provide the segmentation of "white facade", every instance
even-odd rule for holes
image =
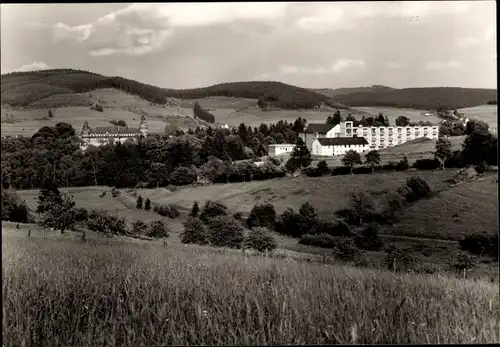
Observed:
[[[272,144],[268,145],[268,156],[273,156],[271,157],[278,156],[284,154],[291,154],[296,145],[294,144]]]
[[[405,142],[419,138],[426,137],[430,139],[438,139],[439,133],[439,126],[412,126],[400,127],[396,126],[382,127],[364,127],[362,126],[354,127],[352,121],[346,121],[337,125],[328,131],[325,136],[315,136],[315,139],[320,138],[354,137],[364,137],[368,143],[369,150],[376,150],[391,147],[405,143]],[[314,148],[308,148],[314,153]]]
[[[323,138],[321,139],[315,139],[313,143],[312,150],[312,155],[323,156],[335,156],[344,155],[347,151],[353,150],[359,153],[366,152],[370,150],[369,144],[365,141],[357,143],[349,143],[351,139],[341,138],[337,138],[334,140],[340,140],[336,143],[332,143],[331,139]]]

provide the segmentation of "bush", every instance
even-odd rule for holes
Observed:
[[[466,251],[474,255],[489,255],[494,257],[498,257],[498,242],[499,244],[498,232],[494,235],[470,235],[459,241],[460,248],[462,251]]]
[[[120,191],[115,188],[112,188],[112,189],[111,193],[113,198],[116,198],[120,193]]]
[[[208,242],[208,238],[207,229],[200,219],[192,217],[188,217],[184,223],[183,222],[184,230],[181,236],[181,242],[185,244],[193,244],[206,245]]]
[[[450,267],[459,273],[463,273],[465,277],[465,275],[466,271],[473,268],[477,266],[477,259],[472,256],[468,253],[467,252],[459,251],[454,256],[450,262]]]
[[[160,220],[156,220],[149,224],[149,225],[147,229],[147,236],[155,238],[159,238],[168,237],[169,235],[169,231],[167,227],[166,223]]]
[[[98,196],[101,198],[105,196],[107,192],[105,191],[104,191]]]
[[[136,208],[138,209],[142,209],[143,205],[143,200],[142,196],[139,195],[137,198],[136,203]]]
[[[198,217],[199,211],[199,206],[197,201],[196,200],[193,204],[190,214],[191,217]]]
[[[410,190],[405,197],[408,202],[413,202],[425,198],[429,197],[431,194],[431,190],[429,186],[425,180],[419,177],[412,177],[406,180],[406,185]]]
[[[144,208],[147,212],[148,211],[151,209],[151,202],[149,198],[147,198],[145,202]]]
[[[157,213],[162,216],[171,218],[172,219],[176,218],[180,216],[180,213],[177,207],[174,206],[169,204],[165,205],[163,205],[159,204],[155,206],[156,210]]]
[[[197,180],[197,174],[195,170],[190,167],[180,166],[177,168],[170,174],[169,179],[170,183],[171,183],[175,185],[186,185],[191,184]]]
[[[124,218],[119,218],[110,214],[105,210],[92,210],[89,214],[86,222],[89,229],[96,232],[107,234],[125,235],[127,232],[125,220]]]
[[[349,226],[345,221],[341,220],[333,221],[324,220],[320,219],[316,225],[314,234],[327,234],[331,236],[337,237],[342,236],[352,236],[353,234]]]
[[[132,223],[132,230],[133,234],[137,235],[142,234],[146,229],[147,231],[147,226],[144,222],[140,220],[137,220]]]
[[[247,220],[247,224],[249,228],[260,227],[274,228],[275,221],[276,217],[276,212],[273,205],[269,203],[260,205],[256,205],[253,207]]]
[[[351,238],[343,237],[338,239],[335,248],[334,253],[337,258],[343,261],[357,261],[360,257],[362,255],[363,251],[356,246],[355,241]]]
[[[227,208],[222,202],[218,201],[214,201],[208,200],[205,204],[199,217],[202,222],[206,224],[208,223],[209,219],[214,218],[220,216],[227,216],[228,214],[228,210]]]
[[[328,234],[322,233],[320,234],[305,234],[300,238],[299,242],[300,244],[312,246],[324,248],[334,248],[337,242],[337,238]]]
[[[244,235],[243,228],[240,223],[233,218],[229,216],[219,216],[221,215],[208,219],[209,237],[210,244],[214,246],[219,247],[241,248],[242,244],[244,240]]]
[[[389,270],[398,271],[405,271],[413,267],[417,264],[417,259],[410,255],[410,254],[407,250],[403,250],[392,243],[385,251],[386,252],[385,263]]]
[[[381,250],[383,248],[384,244],[378,233],[379,229],[379,225],[372,223],[367,227],[363,229],[360,236],[356,238],[356,246],[364,250],[377,251]]]
[[[384,220],[390,224],[397,222],[399,219],[402,211],[405,204],[405,198],[399,193],[395,191],[392,191],[387,194],[385,198],[386,202],[385,210],[383,214]],[[409,193],[411,190],[409,187],[408,190],[405,194]]]
[[[305,234],[314,234],[318,224],[319,220],[313,206],[309,203],[305,203],[300,208],[297,214],[293,209],[287,208],[276,223],[276,231],[282,234],[298,238]]]
[[[27,223],[29,218],[28,208],[25,203],[20,200],[16,193],[14,194],[6,192],[2,192],[2,211],[1,209],[2,220],[10,221],[14,222],[23,223]]]
[[[75,211],[75,220],[78,222],[83,222],[87,220],[88,216],[88,211],[84,208],[77,208]]]
[[[404,156],[404,158],[396,165],[395,169],[398,171],[403,171],[408,170],[410,166],[408,162],[408,160],[406,156]]]
[[[240,221],[244,218],[243,217],[242,212],[236,212],[233,216],[234,219]]]
[[[413,165],[413,168],[415,168],[419,170],[434,170],[440,167],[440,161],[435,158],[431,159],[417,159]]]
[[[274,238],[270,235],[269,230],[265,228],[258,227],[253,229],[249,233],[244,242],[244,247],[247,248],[254,249],[260,252],[268,251],[272,251],[277,248],[277,243]]]

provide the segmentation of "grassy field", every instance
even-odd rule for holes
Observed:
[[[48,242],[38,238],[27,238],[13,230],[2,228],[3,287],[3,341],[7,346],[22,345],[132,345],[239,344],[374,343],[395,344],[418,343],[499,343],[499,312],[498,283],[466,280],[444,276],[416,275],[398,275],[378,270],[365,270],[339,265],[334,266],[255,256],[246,256],[241,253],[186,246],[173,248],[154,245],[122,243],[93,244],[60,238]]]
[[[483,105],[479,106],[461,109],[458,111],[464,113],[472,119],[477,119],[488,123],[491,128],[497,129],[498,125],[498,120],[497,116],[498,114],[497,105]]]
[[[378,116],[379,113],[383,113],[383,115],[388,117],[391,125],[395,126],[395,121],[397,117],[401,116],[405,116],[409,118],[414,122],[423,121],[428,121],[436,125],[442,120],[434,116],[424,116],[424,113],[429,112],[424,110],[410,109],[397,108],[383,107],[354,107],[354,109],[364,112],[371,116]]]
[[[346,207],[350,192],[357,191],[366,191],[383,192],[389,190],[394,190],[405,184],[406,179],[412,176],[420,176],[428,182],[432,189],[440,189],[447,185],[444,181],[453,176],[456,170],[449,169],[442,171],[433,171],[381,173],[359,175],[329,176],[317,178],[299,177],[247,182],[243,183],[217,184],[195,187],[189,186],[181,187],[175,191],[171,191],[165,188],[153,189],[135,189],[136,193],[145,198],[150,198],[152,202],[175,204],[190,210],[195,201],[202,205],[207,200],[220,200],[234,212],[249,212],[256,203],[271,202],[275,207],[277,212],[281,213],[288,207],[298,209],[302,203],[311,202],[321,216],[331,217],[334,211]],[[98,197],[102,188],[67,188],[60,189],[73,195],[79,206],[89,208],[107,208],[122,213],[125,218],[128,214],[125,205],[120,206],[117,199],[112,198],[109,193],[103,198]],[[36,208],[38,190],[17,191],[21,198],[25,200],[30,208]],[[135,199],[130,195],[126,198],[133,207]],[[124,199],[128,195],[124,191],[119,199]]]
[[[422,200],[405,210],[401,222],[394,227],[393,231],[394,235],[404,235],[408,236],[457,240],[473,233],[483,233],[491,234],[498,233],[498,175],[490,174],[476,180],[459,185],[441,193],[429,200]]]

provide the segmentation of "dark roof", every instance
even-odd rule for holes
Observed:
[[[132,134],[136,134],[140,133],[138,129],[130,129],[123,127],[97,127],[92,129],[91,129],[89,133],[92,134],[103,134],[107,132],[110,133]]]
[[[310,124],[308,124],[306,129],[304,129],[304,132],[307,133],[316,133],[325,134],[329,131],[335,126],[331,124],[312,123]]]
[[[322,146],[349,145],[364,145],[368,144],[368,143],[365,138],[361,137],[338,137],[334,138],[319,138],[317,139]]]

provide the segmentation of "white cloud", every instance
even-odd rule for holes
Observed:
[[[15,70],[17,71],[32,71],[41,70],[52,69],[52,67],[47,64],[43,62],[36,61],[31,63],[21,66],[19,69]]]
[[[219,24],[225,24],[237,21],[248,20],[272,21],[284,16],[286,7],[284,3],[177,3],[165,4],[151,4],[142,3],[131,5],[125,8],[102,17],[95,22],[72,27],[62,23],[57,23],[53,28],[55,39],[71,39],[88,43],[91,47],[91,55],[100,56],[116,54],[141,55],[159,50],[168,44],[168,40],[176,30],[180,28],[209,26]]]
[[[307,67],[292,65],[284,65],[280,67],[280,72],[284,74],[309,74],[313,75],[330,74],[334,74],[339,73],[344,70],[350,68],[363,68],[367,65],[364,61],[345,58],[342,58],[327,67]]]
[[[461,64],[454,60],[450,60],[452,61],[445,62],[435,61],[431,62],[427,62],[425,66],[424,65],[423,70],[440,70],[448,68],[457,68],[461,66]]]
[[[387,62],[387,68],[392,69],[401,69],[407,66],[405,64],[393,62],[389,62],[388,64]]]
[[[456,43],[457,46],[462,47],[468,47],[479,44],[484,43],[488,43],[491,41],[495,40],[496,36],[496,29],[494,25],[491,25],[491,26],[487,28],[485,32],[481,35],[475,36],[470,35],[465,37],[459,38]]]

